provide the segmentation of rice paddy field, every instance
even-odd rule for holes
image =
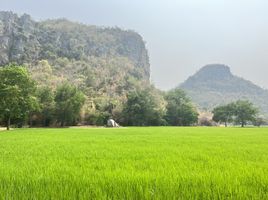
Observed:
[[[149,127],[147,128],[121,128],[117,129],[93,128],[37,129],[18,129],[10,132],[0,131],[0,199],[113,199],[196,199],[258,199],[263,200],[268,199],[268,128],[195,128]]]

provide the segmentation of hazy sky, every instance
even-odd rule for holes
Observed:
[[[64,18],[89,24],[108,26],[117,26],[126,29],[131,29],[136,31],[142,35],[149,51],[150,57],[152,80],[159,88],[168,89],[176,86],[198,70],[203,65],[211,63],[222,63],[230,66],[233,73],[250,80],[268,89],[268,0],[43,0],[0,0],[0,10],[10,10],[20,14],[24,13],[28,13],[36,20],[51,18]]]

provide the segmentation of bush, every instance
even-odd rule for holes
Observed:
[[[200,126],[216,126],[216,123],[212,120],[206,117],[203,117],[199,119],[198,124]]]

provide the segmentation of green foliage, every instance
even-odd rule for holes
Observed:
[[[218,123],[224,122],[224,123],[227,128],[227,123],[229,123],[233,121],[233,117],[235,114],[235,103],[231,103],[226,105],[220,106],[219,106],[213,109],[212,114],[213,112],[213,120],[216,122],[220,122]]]
[[[54,94],[51,88],[47,87],[43,87],[43,88],[38,89],[37,96],[40,108],[40,112],[38,113],[40,116],[42,125],[45,126],[49,126],[54,119],[55,102],[54,101]]]
[[[221,106],[214,108],[213,112],[214,116],[213,115],[213,120],[217,122],[224,122],[226,127],[228,122],[234,122],[241,125],[243,127],[249,122],[255,123],[254,122],[256,119],[256,115],[258,114],[258,110],[252,103],[248,101],[238,100],[238,101],[222,106]]]
[[[251,102],[247,101],[244,101],[240,100],[235,103],[235,121],[241,125],[243,128],[250,120],[250,122],[254,122],[255,119],[258,112],[258,110]]]
[[[2,199],[59,199],[70,200],[77,199],[81,200],[98,199],[161,200],[207,200],[218,199],[241,200],[248,199],[264,200],[268,199],[267,187],[268,181],[268,145],[267,128],[252,128],[248,129],[234,128],[199,128],[156,127],[152,128],[92,129],[81,128],[63,129],[25,129],[15,130],[10,134],[0,133],[0,193]]]
[[[192,105],[189,98],[186,96],[185,92],[178,88],[172,90],[167,93],[165,98],[167,102],[167,107],[166,105],[167,110],[166,117],[165,117],[168,124],[174,126],[188,126],[197,123],[198,118],[198,114],[194,107]]]
[[[111,115],[111,114],[105,111],[100,111],[96,110],[95,112],[89,113],[87,114],[87,118],[86,120],[88,124],[93,125],[102,126],[106,124],[107,122],[107,121]]]
[[[61,126],[68,125],[75,125],[77,122],[80,116],[80,112],[85,100],[85,95],[74,86],[72,86],[69,84],[65,83],[57,88],[55,96],[56,117]]]
[[[31,79],[27,71],[24,67],[20,66],[13,65],[10,65],[0,68],[0,92],[1,96],[0,101],[0,114],[5,121],[7,125],[8,130],[10,125],[11,120],[16,120],[23,121],[28,115],[31,111],[37,109],[38,105],[35,97],[35,93],[36,89],[35,84]]]
[[[147,87],[143,88],[138,88],[135,90],[130,92],[127,97],[127,102],[126,102],[123,110],[124,122],[125,125],[134,126],[145,126],[164,125],[165,123],[164,119],[163,118],[165,114],[165,103],[163,97],[160,96],[158,92],[151,87]]]

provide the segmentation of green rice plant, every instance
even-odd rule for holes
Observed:
[[[268,128],[208,128],[192,127],[188,128],[166,127],[148,127],[144,128],[135,127],[114,129],[94,128],[90,129],[82,128],[50,129],[19,129],[8,132],[0,131],[0,199],[113,199],[209,199],[268,199]]]

